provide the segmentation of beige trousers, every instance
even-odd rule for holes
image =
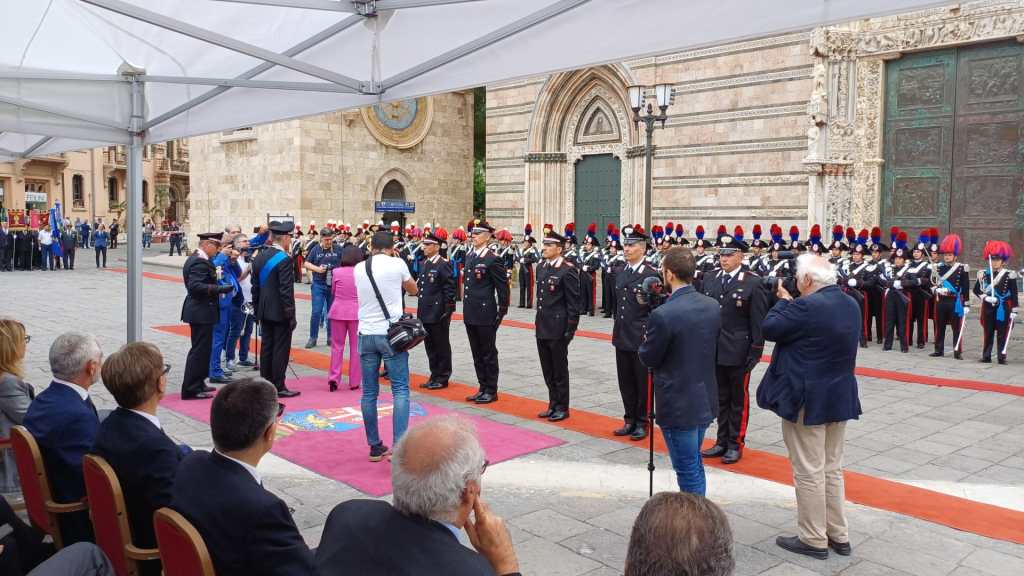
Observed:
[[[807,426],[803,424],[804,412],[800,411],[797,424],[782,419],[782,433],[792,467],[797,501],[799,538],[807,545],[819,548],[826,548],[828,539],[841,543],[849,542],[848,527],[844,512],[845,495],[842,462],[846,422],[838,422],[821,425]]]

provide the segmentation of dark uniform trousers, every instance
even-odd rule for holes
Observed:
[[[534,264],[520,264],[519,269],[519,308],[532,308],[533,304],[534,296],[533,292],[534,288]]]
[[[465,269],[464,300],[463,312],[465,326],[471,349],[480,393],[497,394],[499,375],[498,351],[496,347],[496,334],[502,317],[507,311],[510,291],[508,281],[507,270],[501,258],[488,248],[481,257],[473,252],[468,252]]]
[[[188,353],[185,368],[181,393],[183,397],[193,396],[204,391],[206,386],[204,381],[208,375],[210,361],[212,353],[213,335],[215,324],[202,324],[194,323],[190,324],[191,332],[191,348]]]
[[[549,400],[549,408],[553,411],[568,411],[570,397],[569,388],[568,349],[569,339],[537,339],[537,348],[543,376],[548,390]]]
[[[901,352],[908,352],[912,334],[910,328],[910,316],[912,304],[910,295],[903,291],[890,288],[884,294],[884,311],[885,325],[883,350],[891,350],[893,345],[893,337],[894,333],[898,336]]]
[[[645,422],[647,418],[647,369],[640,360],[638,351],[632,350],[624,350],[616,348],[616,365],[618,384],[624,407],[624,420],[628,422]]]
[[[956,300],[961,297],[958,295],[951,295],[949,296],[939,296],[936,300],[936,327],[937,333],[935,343],[935,352],[940,354],[944,353],[944,348],[947,326],[952,326],[954,352],[962,352],[962,341],[959,346],[955,346],[960,340],[961,324],[962,317],[957,315],[955,311],[956,305]]]
[[[496,340],[497,326],[487,325],[466,325],[466,330],[470,345],[480,392],[484,393],[493,394],[497,393],[499,372],[498,352],[496,346]]]
[[[736,366],[716,365],[716,380],[718,384],[719,409],[717,421],[717,445],[736,450],[742,450],[745,446],[745,436],[747,429],[749,413],[749,373],[744,365]]]
[[[426,334],[424,345],[430,369],[430,380],[443,384],[448,383],[452,372],[452,351],[450,343],[450,316],[436,323],[423,323]]]
[[[260,349],[260,376],[269,381],[280,391],[285,388],[285,381],[293,331],[289,323],[274,322],[265,320],[260,324],[261,330],[262,345]]]

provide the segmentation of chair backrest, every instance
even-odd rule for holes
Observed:
[[[87,497],[90,503],[89,512],[95,534],[95,542],[109,558],[117,576],[130,576],[138,573],[136,563],[128,559],[125,554],[126,545],[131,543],[131,534],[121,487],[115,472],[101,456],[88,454],[83,457],[83,474]]]
[[[52,495],[39,445],[29,431],[24,426],[13,426],[10,438],[20,479],[27,514],[32,524],[37,528],[49,534],[59,543],[60,534],[55,516],[47,512],[45,502],[52,500]]]
[[[193,525],[179,513],[169,508],[161,508],[154,513],[155,533],[165,576],[215,576],[212,560],[201,536]]]

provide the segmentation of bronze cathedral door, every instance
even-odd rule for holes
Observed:
[[[978,263],[985,240],[998,239],[1010,241],[1019,255],[1024,237],[1024,45],[1013,41],[908,55],[887,64],[885,143],[885,164],[882,193],[882,223],[885,230],[894,225],[906,230],[912,242],[923,228],[935,226],[943,233],[954,231],[963,237],[969,262]]]
[[[575,165],[575,197],[574,216],[578,240],[582,245],[589,223],[597,222],[597,238],[603,245],[608,222],[620,227],[621,171],[621,161],[610,154],[585,156]]]

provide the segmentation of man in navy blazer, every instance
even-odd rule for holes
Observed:
[[[666,252],[662,262],[663,277],[673,290],[668,300],[653,311],[647,324],[644,340],[639,349],[640,361],[654,372],[655,413],[669,452],[681,491],[705,495],[706,480],[700,451],[706,429],[718,414],[718,390],[716,380],[716,353],[721,321],[720,306],[715,300],[696,291],[692,285],[696,267],[695,258],[688,248],[674,247]]]
[[[102,367],[102,381],[118,403],[118,407],[101,423],[92,452],[104,458],[116,473],[124,496],[133,544],[140,548],[156,548],[153,524],[153,513],[158,509],[170,505],[175,474],[187,448],[180,447],[165,434],[157,415],[157,408],[166,391],[166,374],[169,369],[157,347],[150,343],[136,342],[124,346],[105,360]],[[159,559],[140,563],[141,575],[159,576],[161,569]]]
[[[254,377],[234,381],[220,390],[212,401],[210,426],[215,448],[214,452],[196,451],[186,456],[179,466],[172,490],[171,508],[185,516],[200,533],[209,551],[217,576],[310,576],[316,574],[312,553],[303,540],[284,501],[265,489],[257,466],[260,460],[271,449],[277,430],[277,419],[283,411],[274,386],[265,379]]]
[[[89,395],[89,388],[100,378],[102,351],[94,336],[80,333],[70,332],[58,336],[49,349],[49,359],[53,380],[47,389],[39,394],[30,405],[23,422],[40,446],[53,497],[57,503],[69,503],[82,500],[85,496],[82,468],[82,458],[92,446],[99,426],[97,410]],[[60,515],[60,527],[65,545],[92,539],[92,530],[87,511]]]
[[[844,491],[842,464],[843,445],[846,420],[857,419],[862,412],[854,373],[861,329],[860,311],[856,301],[837,287],[835,267],[822,257],[806,253],[797,259],[796,284],[801,296],[795,300],[780,283],[777,291],[778,301],[767,315],[763,324],[764,338],[776,343],[771,363],[757,391],[758,406],[774,412],[782,418],[782,432],[792,466],[797,499],[799,536],[777,538],[777,544],[786,550],[820,559],[827,559],[829,548],[842,555],[851,554],[848,529],[843,509]]]

